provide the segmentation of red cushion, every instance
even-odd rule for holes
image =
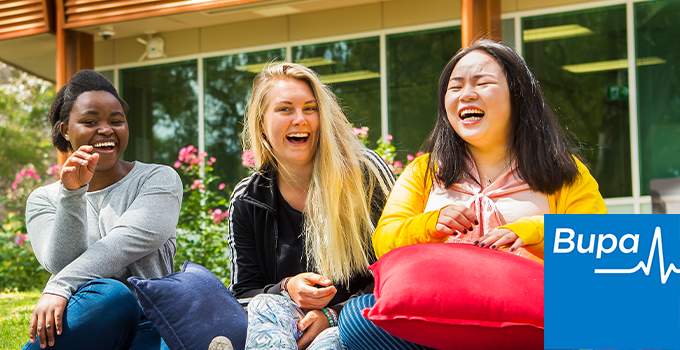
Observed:
[[[544,269],[542,264],[515,255],[466,244],[434,243],[408,246],[395,249],[382,257],[370,268],[374,274],[376,285],[374,292],[377,302],[372,308],[363,310],[364,316],[391,334],[412,342],[439,349],[543,349],[543,313]]]

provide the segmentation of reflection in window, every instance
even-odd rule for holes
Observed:
[[[398,152],[397,159],[405,160],[407,154],[416,154],[434,126],[437,118],[437,101],[438,79],[444,67],[451,58],[461,48],[461,32],[459,28],[446,28],[412,33],[389,35],[387,41],[389,130],[394,137],[394,144]]]
[[[180,149],[188,145],[198,146],[197,62],[194,60],[177,63],[120,70],[120,92],[123,98],[129,105],[128,121],[130,132],[130,141],[124,156],[125,160],[136,160],[171,165],[176,161]]]
[[[677,138],[680,133],[680,41],[680,27],[677,22],[680,17],[680,1],[651,1],[642,3],[635,3],[636,42],[638,93],[638,121],[640,136],[640,159],[641,195],[650,195],[649,187],[651,179],[680,177],[680,143]],[[640,64],[654,59],[657,64]]]
[[[336,42],[293,47],[292,53],[293,57],[292,61],[308,66],[320,74],[323,82],[329,84],[334,92],[338,97],[350,122],[357,126],[366,126],[370,128],[369,139],[373,144],[380,137],[381,131],[380,61],[379,50],[379,38],[368,38],[364,39],[341,41]]]
[[[621,6],[534,17],[523,18],[523,54],[528,64],[538,79],[548,100],[556,110],[562,125],[579,140],[578,151],[587,161],[604,197],[623,197],[632,195],[629,116],[626,32],[626,8]]]
[[[214,174],[220,177],[229,188],[233,188],[243,177],[247,176],[247,170],[242,164],[241,156],[242,152],[241,135],[248,96],[252,88],[253,79],[262,69],[265,65],[272,62],[285,60],[285,48],[267,51],[221,56],[204,60],[204,86],[205,140],[206,150],[211,157],[215,157],[217,161],[214,165]]]

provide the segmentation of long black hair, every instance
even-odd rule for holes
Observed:
[[[69,79],[68,83],[59,90],[50,108],[48,115],[48,119],[52,127],[52,133],[51,137],[52,143],[59,151],[66,152],[72,149],[70,142],[67,141],[61,133],[60,126],[63,123],[68,125],[70,113],[77,98],[83,93],[90,91],[104,91],[113,95],[120,103],[123,108],[124,113],[126,116],[129,108],[128,105],[119,95],[112,83],[105,77],[101,74],[95,71],[94,70],[80,70]]]
[[[505,75],[510,93],[511,113],[511,130],[508,139],[511,161],[517,164],[515,175],[526,182],[533,190],[547,194],[553,194],[564,186],[574,183],[580,174],[574,157],[572,141],[567,137],[543,94],[537,81],[522,58],[511,47],[488,40],[479,40],[468,47],[460,50],[446,65],[440,77],[438,87],[438,115],[436,125],[429,138],[428,151],[430,155],[427,174],[435,174],[435,179],[447,188],[471,173],[466,164],[466,159],[472,159],[466,143],[454,130],[449,121],[445,105],[445,99],[450,77],[457,63],[466,55],[474,51],[480,51],[492,56],[500,66]]]

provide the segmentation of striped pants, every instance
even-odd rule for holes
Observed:
[[[363,309],[372,307],[375,303],[375,297],[371,294],[355,298],[345,305],[340,314],[339,327],[340,335],[343,344],[346,350],[426,350],[430,348],[403,340],[392,335],[375,325],[369,320],[364,317],[361,312]]]

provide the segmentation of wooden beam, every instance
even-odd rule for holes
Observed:
[[[462,46],[467,47],[473,42],[478,39],[485,38],[500,42],[502,38],[501,7],[500,0],[462,0]]]
[[[85,69],[94,69],[94,40],[92,35],[64,28],[64,13],[63,0],[57,0],[56,9],[56,39],[57,44],[56,67],[56,75],[57,81],[56,88],[59,89],[64,86],[73,75],[80,70]],[[63,165],[69,154],[58,152],[58,163]]]

